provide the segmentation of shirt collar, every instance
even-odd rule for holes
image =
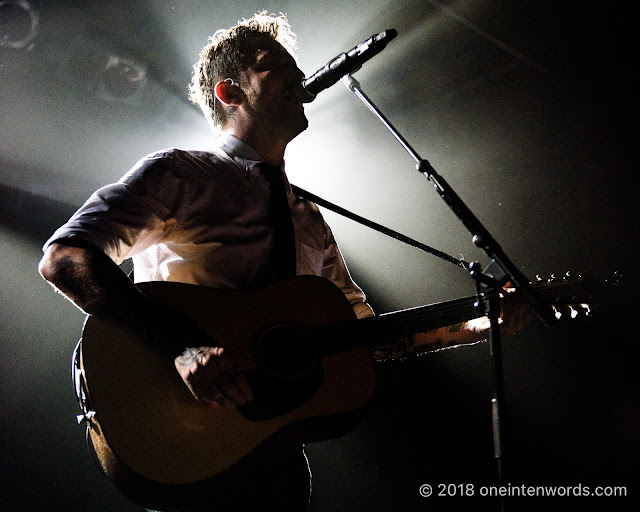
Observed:
[[[216,149],[222,152],[229,159],[241,168],[250,172],[255,165],[263,160],[255,150],[247,144],[229,133],[222,133],[216,140]]]
[[[258,164],[264,162],[264,159],[250,146],[233,135],[226,133],[222,133],[216,140],[216,145],[215,150],[223,153],[226,157],[234,162],[240,168],[251,174],[259,173]],[[282,168],[285,180],[285,186],[288,194],[291,193],[291,187],[284,169],[285,165],[283,161]]]

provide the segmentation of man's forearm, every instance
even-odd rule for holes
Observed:
[[[86,314],[105,316],[122,320],[133,325],[144,325],[146,316],[151,315],[152,303],[141,294],[129,279],[111,259],[99,250],[91,247],[83,247],[54,243],[46,251],[39,265],[41,275]]]
[[[167,352],[174,358],[178,372],[195,397],[212,406],[218,407],[229,400],[241,405],[254,397],[245,375],[236,371],[229,357],[222,348],[208,346],[214,343],[193,321],[178,311],[167,308],[148,299],[143,295],[113,261],[98,249],[60,244],[52,244],[47,250],[39,265],[40,274],[86,314],[104,316],[123,321],[140,330],[144,342],[156,348]],[[186,351],[184,347],[197,347]]]
[[[375,360],[400,359],[420,354],[457,346],[476,343],[487,338],[488,334],[488,320],[484,323],[485,317],[469,322],[465,322],[411,335],[404,336],[376,345],[373,350]]]
[[[464,322],[439,328],[434,330],[401,337],[378,344],[373,349],[374,358],[378,360],[395,359],[400,359],[419,354],[457,346],[473,344],[488,339],[491,333],[491,325],[488,317],[484,316]],[[520,331],[531,322],[531,310],[527,303],[515,298],[511,301],[503,301],[503,314],[500,320],[500,330],[503,335],[514,334]]]

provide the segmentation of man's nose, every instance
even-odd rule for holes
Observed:
[[[299,67],[295,66],[294,72],[295,78],[302,80],[305,78],[305,75]]]

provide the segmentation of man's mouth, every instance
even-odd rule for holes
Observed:
[[[293,93],[292,93],[286,96],[286,102],[298,108],[303,110],[304,109],[304,105],[302,101],[298,98],[294,91]]]
[[[291,84],[290,93],[290,102],[303,107],[304,102],[303,99],[304,95],[304,91],[301,82],[297,81]]]

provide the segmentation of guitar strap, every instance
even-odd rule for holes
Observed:
[[[292,189],[295,194],[330,210],[352,220],[400,241],[424,251],[464,269],[468,269],[468,264],[463,258],[457,259],[443,252],[408,237],[402,234],[378,224],[351,212],[324,199],[297,186],[292,184]]]

